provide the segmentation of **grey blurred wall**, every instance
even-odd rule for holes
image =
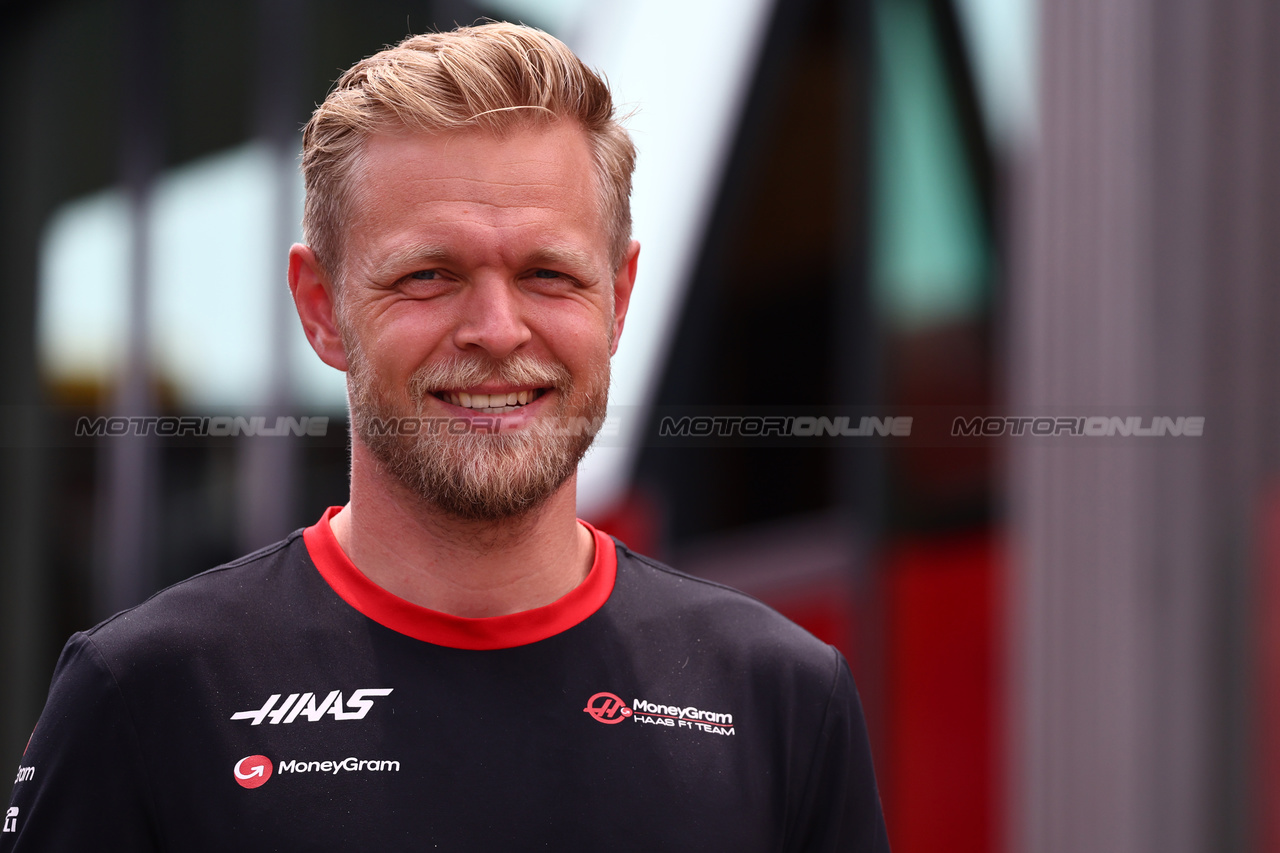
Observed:
[[[1205,416],[1204,438],[1156,444],[1108,440],[1010,445],[1009,503],[1013,537],[1008,849],[1030,853],[1101,851],[1172,853],[1254,849],[1257,800],[1253,592],[1258,577],[1258,509],[1277,472],[1279,402],[1277,330],[1280,326],[1280,50],[1280,4],[1268,0],[1052,0],[1041,7],[1040,137],[1016,170],[1008,336],[1013,410],[1093,416],[1122,406],[1148,414]]]

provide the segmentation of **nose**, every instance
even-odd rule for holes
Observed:
[[[497,276],[487,276],[473,281],[466,290],[461,301],[461,313],[454,334],[455,345],[460,349],[480,349],[497,360],[511,354],[531,338],[531,333],[524,320],[520,293],[514,285]]]

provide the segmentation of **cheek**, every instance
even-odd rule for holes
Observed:
[[[379,353],[378,358],[390,368],[410,371],[415,370],[425,362],[439,355],[451,339],[447,324],[442,323],[439,316],[423,311],[405,312],[373,331],[368,346],[376,348]]]
[[[607,352],[611,345],[615,327],[611,305],[593,306],[579,304],[572,306],[539,307],[528,314],[529,323],[542,341],[563,359],[593,357],[596,350],[603,348]]]
[[[558,345],[553,343],[552,354],[573,372],[580,375],[589,372],[597,372],[608,367],[611,354],[611,337],[607,329],[594,327],[587,330],[578,329],[572,334],[562,335],[558,340]]]

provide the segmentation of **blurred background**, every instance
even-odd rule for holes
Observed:
[[[601,438],[581,471],[581,513],[644,552],[756,594],[843,650],[855,669],[869,723],[895,851],[1280,851],[1280,459],[1280,51],[1280,5],[1271,0],[447,0],[0,0],[0,69],[6,113],[0,138],[0,536],[0,765],[16,766],[65,638],[171,583],[279,538],[346,500],[346,424],[343,376],[320,365],[299,333],[285,287],[285,252],[300,230],[299,127],[344,67],[405,35],[488,17],[533,23],[561,37],[610,79],[641,153],[634,200],[642,269],[610,392],[619,429]],[[663,439],[663,418],[749,416],[912,418],[911,436]],[[1202,436],[952,435],[958,416],[1156,420],[1202,416]],[[77,421],[102,417],[242,419],[241,436],[76,435]],[[295,435],[304,417],[325,434]]]

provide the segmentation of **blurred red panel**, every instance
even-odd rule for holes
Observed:
[[[882,775],[882,793],[890,837],[895,853],[994,853],[1000,849],[1002,643],[1002,559],[997,536],[984,533],[902,542],[890,548],[884,576],[884,602],[886,622],[886,760]]]

